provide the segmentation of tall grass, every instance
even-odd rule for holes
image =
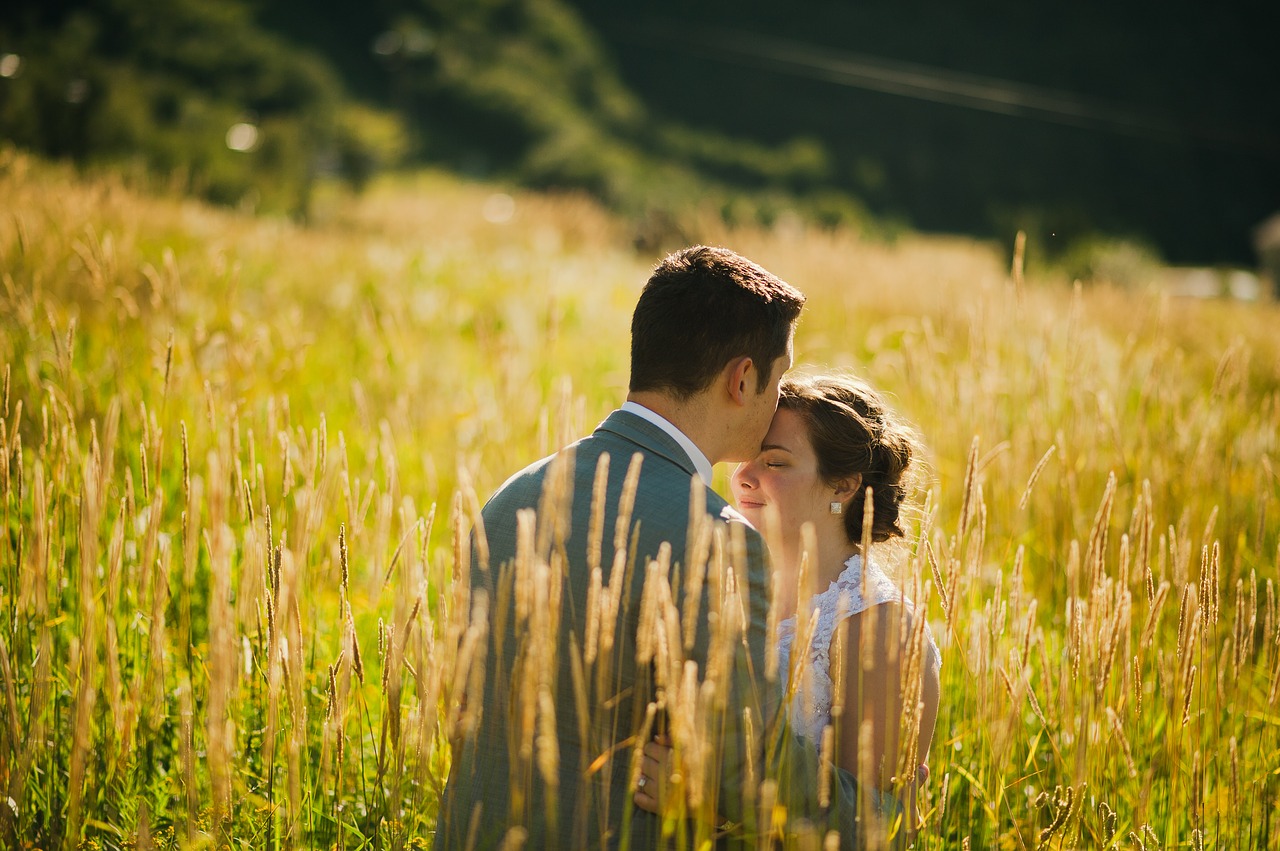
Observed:
[[[513,220],[492,225],[481,214],[490,189],[437,177],[320,204],[316,228],[232,215],[188,202],[139,196],[106,178],[88,182],[12,151],[0,154],[0,192],[9,202],[0,230],[0,465],[4,538],[0,545],[0,833],[6,846],[411,847],[429,842],[452,739],[472,722],[459,698],[480,675],[488,610],[467,590],[464,545],[482,497],[514,470],[590,429],[624,394],[628,314],[652,258],[636,258],[611,219],[581,199],[520,196]],[[1156,292],[1085,291],[1028,267],[1011,276],[993,248],[956,240],[863,241],[856,234],[721,232],[706,232],[799,285],[811,298],[796,341],[799,362],[852,367],[887,392],[928,439],[933,479],[898,574],[909,594],[924,601],[944,655],[942,702],[918,847],[1264,848],[1275,842],[1280,729],[1279,523],[1280,353],[1275,306],[1175,302]],[[657,575],[650,603],[662,685],[682,696],[683,742],[698,743],[700,676],[679,663],[689,617],[669,606],[684,593],[726,594],[717,565],[733,564],[732,543],[699,536],[707,549],[674,558],[709,570]],[[530,747],[549,713],[595,713],[593,684],[585,675],[572,710],[529,693]],[[599,530],[601,573],[589,591],[610,619],[612,530]],[[582,644],[583,659],[614,653],[613,630],[594,621]],[[680,753],[695,778],[711,757],[691,746]],[[538,594],[536,559],[512,588]],[[548,775],[554,750],[530,750]]]

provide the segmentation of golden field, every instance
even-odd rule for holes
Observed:
[[[0,845],[7,847],[417,847],[429,845],[464,671],[454,652],[468,625],[455,581],[458,548],[478,502],[513,472],[590,429],[625,396],[630,308],[656,257],[637,255],[624,226],[586,199],[514,193],[514,213],[490,197],[505,190],[430,174],[379,185],[362,197],[322,196],[309,228],[140,193],[109,177],[84,178],[10,150],[0,152],[0,371],[0,513]],[[798,365],[850,368],[884,390],[928,443],[928,478],[912,540],[900,555],[900,580],[924,599],[943,654],[941,709],[917,848],[1270,848],[1280,841],[1280,473],[1280,310],[1272,303],[1181,302],[1158,292],[1074,286],[1049,272],[1012,276],[998,248],[960,239],[902,237],[892,242],[794,228],[725,231],[709,223],[698,237],[739,251],[804,290],[810,299],[795,340]]]

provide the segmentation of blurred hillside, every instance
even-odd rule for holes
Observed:
[[[0,15],[0,134],[23,147],[83,163],[108,164],[226,203],[307,216],[315,178],[333,174],[361,187],[378,168],[426,161],[538,188],[587,190],[637,222],[637,242],[651,246],[686,241],[694,209],[709,207],[716,216],[769,222],[786,209],[827,224],[868,224],[851,196],[827,193],[822,150],[802,142],[765,146],[655,120],[618,79],[594,35],[571,9],[559,1],[456,3],[434,0],[366,4],[181,0],[158,5],[139,0],[15,0]]]
[[[239,2],[184,0],[155,4],[139,0],[106,0],[96,3],[14,1],[0,15],[0,131],[7,140],[40,153],[119,170],[137,180],[192,193],[223,204],[306,215],[316,174],[323,170],[341,171],[357,184],[373,171],[375,155],[396,150],[397,122],[343,97],[339,73],[322,57],[261,29],[251,7]]]
[[[709,0],[696,4],[659,0],[639,5],[601,0],[572,0],[608,43],[625,80],[653,109],[678,120],[692,120],[765,143],[802,134],[818,140],[829,157],[832,186],[857,194],[877,214],[899,216],[921,228],[1001,237],[1023,227],[1046,250],[1062,253],[1096,233],[1120,235],[1154,247],[1175,263],[1255,262],[1250,231],[1280,206],[1280,4],[1256,2],[1196,3],[1185,0],[1040,4],[1001,0],[943,4],[934,0],[799,0],[786,4],[753,0]]]
[[[1278,13],[1176,4],[1077,4],[1048,13],[1004,0],[954,7],[920,0],[897,3],[704,3],[692,8],[664,0],[642,6],[588,0],[381,0],[360,4],[323,0],[96,0],[10,0],[0,12],[0,136],[42,153],[117,168],[228,204],[307,216],[316,178],[337,175],[359,189],[377,170],[424,161],[536,188],[587,190],[634,221],[636,243],[647,249],[698,237],[700,222],[777,224],[791,219],[885,230],[905,225],[1009,241],[1016,228],[1030,232],[1034,254],[1061,259],[1116,236],[1176,262],[1252,264],[1249,230],[1280,205],[1280,78],[1270,45]]]

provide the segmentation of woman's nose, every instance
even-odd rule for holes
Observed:
[[[757,485],[751,471],[751,466],[750,462],[746,462],[739,465],[734,472],[731,478],[731,483],[745,489],[752,489]]]

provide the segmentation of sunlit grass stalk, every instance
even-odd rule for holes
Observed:
[[[558,333],[549,347],[543,253],[529,252],[518,220],[501,237],[462,225],[464,203],[415,199],[453,211],[434,225],[376,219],[321,233],[221,214],[63,176],[3,151],[0,186],[14,214],[0,229],[0,360],[5,364],[0,415],[0,608],[7,620],[0,647],[0,845],[201,844],[387,847],[429,836],[453,734],[474,728],[486,672],[491,673],[487,592],[469,589],[471,529],[482,529],[478,495],[611,405],[622,363],[574,323],[583,315],[612,332],[645,262],[594,244],[554,257]],[[922,847],[1035,847],[1042,823],[1022,790],[1077,789],[1051,847],[1138,843],[1260,846],[1276,829],[1272,773],[1280,684],[1280,620],[1272,578],[1277,571],[1273,306],[1182,305],[1154,295],[1079,289],[1067,295],[1022,274],[1011,300],[1003,266],[989,286],[979,265],[952,272],[953,254],[921,255],[928,272],[901,271],[915,249],[809,235],[797,246],[741,232],[733,241],[791,266],[819,303],[849,308],[806,315],[796,342],[809,361],[843,362],[849,322],[869,348],[857,371],[895,393],[929,440],[934,514],[951,534],[923,533],[915,556],[926,585],[905,584],[943,643],[943,698]],[[740,541],[704,527],[672,562],[653,620],[665,702],[689,740],[678,745],[691,791],[714,777],[719,678],[741,622]],[[617,693],[630,583],[644,580],[647,564],[632,557],[632,503],[606,507],[599,496],[587,634],[572,639],[573,706],[546,706],[552,669],[535,660],[530,784],[553,763],[552,719],[615,742],[636,732],[600,705]],[[568,613],[554,544],[566,537],[554,508],[539,516],[531,587],[538,629],[555,636]],[[401,693],[394,707],[362,672],[378,619],[389,625]],[[703,623],[713,634],[710,664],[690,679],[687,644]],[[415,505],[452,505],[450,528],[431,532]],[[828,283],[852,272],[873,282],[855,292]],[[575,280],[577,262],[590,256],[590,285]],[[915,633],[904,644],[904,669],[916,664]],[[455,249],[431,235],[438,226],[458,235]],[[524,219],[559,228],[556,212]],[[772,794],[748,782],[743,799]],[[610,541],[603,515],[619,508]],[[530,415],[546,411],[540,439]],[[495,265],[497,255],[535,262]]]

